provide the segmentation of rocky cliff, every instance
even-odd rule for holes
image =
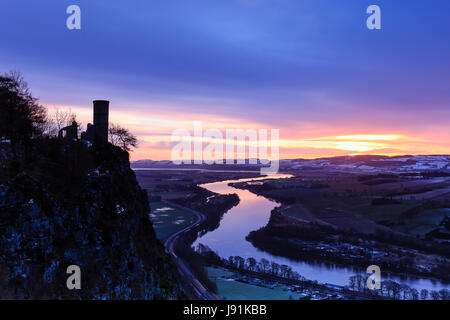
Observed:
[[[176,271],[162,245],[157,239],[148,216],[149,209],[147,195],[138,185],[134,173],[130,168],[127,153],[109,144],[102,147],[93,147],[77,141],[69,142],[48,139],[34,142],[26,153],[26,157],[11,152],[7,144],[0,144],[0,298],[27,299],[174,299],[184,298],[177,280]],[[81,271],[81,290],[69,290],[65,284],[69,276],[66,272],[69,265],[78,265]]]

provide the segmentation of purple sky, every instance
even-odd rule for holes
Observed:
[[[396,1],[357,0],[337,1],[314,0],[304,1],[281,0],[151,1],[77,1],[43,0],[37,1],[5,0],[0,3],[1,20],[0,71],[16,69],[22,72],[35,95],[50,107],[69,107],[76,111],[84,124],[90,120],[91,100],[96,99],[110,99],[112,121],[123,123],[139,136],[141,143],[133,158],[166,159],[171,146],[168,140],[172,131],[183,126],[192,127],[193,121],[199,120],[213,128],[280,128],[283,157],[310,157],[356,153],[448,153],[450,137],[449,117],[450,113],[450,26],[448,22],[450,2],[442,0]],[[82,30],[70,32],[65,25],[67,5],[78,4],[82,11]],[[367,7],[372,4],[380,5],[382,12],[382,30],[368,30],[365,24]]]

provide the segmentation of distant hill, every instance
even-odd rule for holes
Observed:
[[[180,168],[203,169],[231,170],[236,170],[236,168],[243,170],[258,170],[262,165],[259,160],[256,160],[257,164],[249,163],[252,162],[248,159],[240,160],[246,164],[237,164],[237,160],[234,160],[235,164],[234,165],[222,164],[205,164],[207,163],[199,164],[182,164],[178,165],[169,160],[156,161],[152,160],[140,160],[131,162],[131,166],[133,169],[142,168]]]
[[[292,170],[299,169],[322,169],[354,172],[392,172],[401,173],[431,171],[446,171],[450,170],[450,155],[410,155],[390,157],[386,156],[368,155],[363,155],[359,156],[349,156],[326,158],[307,160],[303,159],[285,160],[280,160],[280,168]]]
[[[450,155],[408,155],[389,157],[390,156],[368,155],[360,155],[358,156],[344,156],[313,159],[288,159],[280,160],[280,170],[284,171],[288,170],[316,170],[321,169],[351,172],[384,172],[389,171],[401,173],[431,171],[450,171]],[[236,164],[232,165],[220,164],[215,164],[211,165],[205,164],[187,164],[177,165],[168,160],[161,161],[145,160],[133,161],[130,166],[135,169],[142,168],[180,168],[203,169],[240,170],[256,170],[264,165],[259,164],[249,164],[248,158],[244,164]]]

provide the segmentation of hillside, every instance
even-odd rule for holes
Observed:
[[[162,245],[157,239],[148,216],[149,210],[147,195],[139,186],[129,164],[128,153],[109,144],[102,146],[91,146],[83,142],[43,138],[34,140],[22,148],[13,148],[9,142],[0,142],[0,298],[25,299],[179,299],[184,297],[176,275],[176,271]],[[81,290],[68,290],[66,286],[67,275],[66,270],[69,265],[78,265],[81,270]]]

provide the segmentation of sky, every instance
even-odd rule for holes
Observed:
[[[195,121],[201,121],[205,129],[280,129],[280,158],[310,158],[354,154],[450,154],[450,25],[448,21],[450,2],[443,0],[398,0],[394,1],[360,0],[116,0],[69,0],[1,0],[0,5],[0,71],[17,70],[21,72],[36,97],[51,110],[55,108],[72,109],[84,126],[92,120],[92,99],[110,99],[110,120],[130,129],[139,139],[139,148],[132,153],[132,159],[170,159],[172,146],[171,135],[177,129],[193,130]],[[381,30],[370,30],[366,27],[367,7],[374,4],[381,8]],[[69,30],[66,26],[68,5],[78,5],[81,9],[81,30]]]

